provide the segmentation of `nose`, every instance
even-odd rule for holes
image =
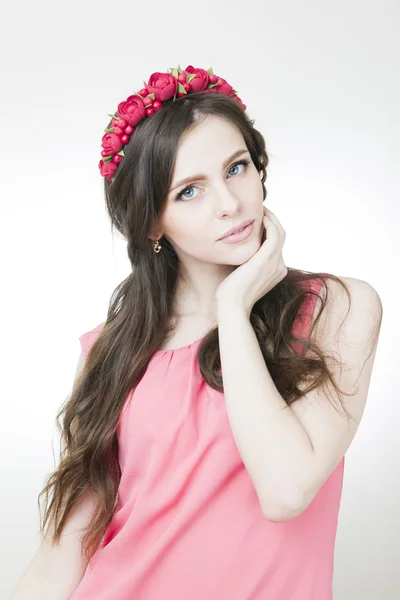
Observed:
[[[226,214],[230,215],[236,213],[240,204],[240,200],[235,194],[231,192],[227,186],[221,186],[221,188],[217,190],[215,195],[216,197],[215,201],[216,207],[216,215],[220,217]]]

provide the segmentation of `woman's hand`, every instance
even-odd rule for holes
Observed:
[[[264,206],[263,224],[265,228],[265,240],[255,254],[247,261],[235,269],[231,274],[227,276],[217,289],[216,294],[217,303],[227,302],[243,307],[249,316],[254,305],[257,301],[279,283],[286,275],[288,271],[282,256],[282,250],[286,235],[285,231],[276,216]]]

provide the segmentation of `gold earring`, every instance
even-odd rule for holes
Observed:
[[[152,243],[154,243],[154,252],[159,253],[162,247],[163,246],[159,245],[158,240],[156,240]]]

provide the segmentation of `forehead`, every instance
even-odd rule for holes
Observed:
[[[232,123],[220,117],[208,115],[205,119],[184,135],[179,144],[176,155],[174,174],[176,179],[189,174],[193,167],[198,170],[206,169],[208,164],[211,165],[217,161],[218,165],[237,148],[244,145],[245,146],[242,134]]]

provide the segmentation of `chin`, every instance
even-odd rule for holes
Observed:
[[[226,256],[225,257],[229,262],[224,263],[238,266],[246,262],[260,249],[261,245],[261,241],[255,239],[235,248],[235,244],[227,245],[228,252],[225,255],[228,253],[228,257]]]

